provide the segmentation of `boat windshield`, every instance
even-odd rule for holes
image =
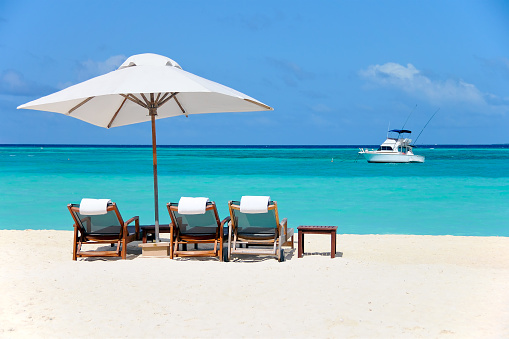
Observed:
[[[393,151],[393,148],[390,146],[380,146],[378,150],[379,151]]]

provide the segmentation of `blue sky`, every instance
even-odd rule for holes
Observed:
[[[46,1],[0,0],[0,143],[111,144],[150,144],[150,123],[144,123],[107,130],[60,114],[15,109],[21,104],[115,69],[129,56],[141,53],[156,53],[172,58],[188,71],[243,92],[275,108],[273,112],[207,114],[157,120],[158,144],[184,145],[189,144],[283,144],[335,145],[379,144],[384,140],[387,127],[400,128],[413,111],[405,127],[413,130],[415,138],[435,111],[441,109],[419,138],[418,144],[482,144],[509,143],[509,2],[504,1],[247,1]]]

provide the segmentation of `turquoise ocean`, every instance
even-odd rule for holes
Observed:
[[[278,202],[280,217],[287,217],[290,228],[302,225],[338,225],[338,233],[359,234],[410,234],[445,235],[509,236],[509,145],[495,146],[445,147],[438,146],[417,148],[414,153],[426,156],[425,164],[370,164],[357,155],[358,147],[348,146],[305,147],[301,146],[283,147],[197,147],[158,147],[160,223],[168,223],[170,219],[165,206],[167,202],[177,202],[181,196],[207,197],[216,202],[221,219],[228,216],[227,201],[240,199],[242,195],[269,195]],[[154,224],[152,160],[151,148],[139,146],[110,147],[90,146],[8,145],[0,147],[0,229],[43,229],[72,230],[72,220],[66,206],[70,203],[79,203],[82,198],[109,198],[116,202],[124,218],[139,215],[141,224]]]

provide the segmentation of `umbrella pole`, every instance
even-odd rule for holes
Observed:
[[[152,135],[152,141],[153,161],[153,165],[154,187],[154,192],[155,214],[155,239],[156,243],[160,242],[159,235],[159,219],[158,202],[158,198],[157,165],[156,141],[155,117],[156,114],[151,113]]]

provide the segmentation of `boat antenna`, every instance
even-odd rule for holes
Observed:
[[[406,124],[408,121],[410,117],[417,107],[417,104],[416,104],[408,116],[402,128],[401,129],[403,130],[405,128]]]
[[[390,120],[388,125],[387,132],[387,138],[386,136],[387,140],[389,138],[390,124]]]
[[[440,110],[440,106],[434,113],[425,125],[417,137],[414,142],[414,146],[415,145],[418,139],[426,127],[432,119],[438,112]]]

